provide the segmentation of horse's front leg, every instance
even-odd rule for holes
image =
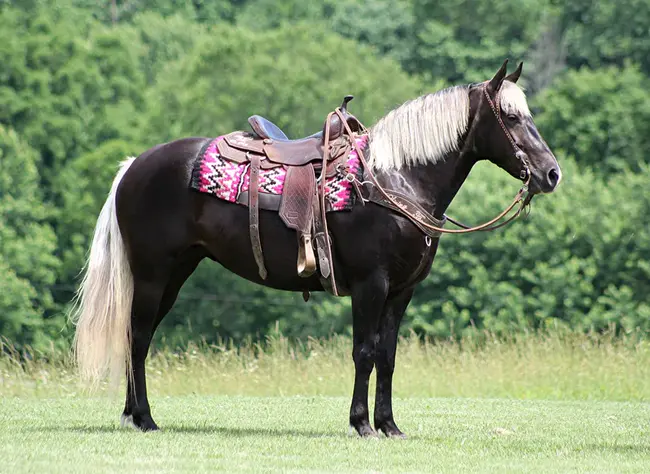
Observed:
[[[350,425],[355,428],[361,437],[378,436],[369,423],[368,392],[369,379],[375,363],[376,349],[378,337],[378,326],[386,298],[388,286],[387,279],[382,276],[374,276],[352,287],[353,335],[353,358],[355,366],[355,375],[354,388],[350,412]]]
[[[413,289],[408,289],[388,299],[385,304],[379,327],[379,340],[376,351],[376,374],[377,378],[374,417],[375,429],[380,430],[388,437],[404,438],[405,436],[397,426],[394,420],[392,405],[392,381],[395,364],[395,359],[399,327],[403,316],[413,294]]]

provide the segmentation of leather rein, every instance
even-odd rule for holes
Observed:
[[[399,212],[410,220],[430,238],[438,238],[442,233],[461,234],[482,231],[493,231],[510,223],[526,210],[533,196],[527,191],[531,178],[531,173],[529,167],[524,158],[525,154],[518,146],[500,116],[500,94],[497,94],[496,103],[492,99],[484,86],[484,94],[496,119],[512,146],[516,157],[522,162],[523,166],[520,177],[525,181],[510,205],[494,218],[482,224],[472,227],[463,224],[445,215],[442,220],[437,219],[409,197],[399,192],[384,189],[373,174],[360,147],[354,139],[351,140],[370,182],[381,195],[381,199],[374,202]],[[353,137],[353,133],[339,107],[328,115],[328,122],[333,115],[337,114],[350,137]],[[442,226],[447,220],[462,229],[446,229]],[[503,222],[498,222],[509,214],[518,204],[519,206],[515,213]],[[361,198],[365,202],[359,188],[359,183],[355,181],[354,183]]]

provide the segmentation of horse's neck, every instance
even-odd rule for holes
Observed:
[[[388,189],[392,189],[408,195],[414,199],[437,218],[441,218],[464,182],[476,161],[470,153],[453,152],[435,164],[417,165],[403,168],[399,170],[380,172],[379,177],[380,183]]]

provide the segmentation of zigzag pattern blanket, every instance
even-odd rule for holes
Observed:
[[[230,202],[237,203],[241,193],[248,191],[250,183],[250,172],[249,165],[236,163],[223,159],[219,152],[219,144],[223,139],[223,135],[212,140],[199,156],[195,162],[192,175],[191,187],[199,192],[211,194],[220,199]],[[354,204],[356,197],[352,183],[342,175],[338,174],[326,179],[326,198],[329,202],[331,211],[349,210]],[[259,175],[259,192],[274,195],[282,194],[287,171],[283,166],[270,169],[261,169]],[[347,169],[361,181],[364,173],[356,151],[354,147],[347,158]],[[361,149],[366,145],[367,135],[363,135],[357,138],[357,143]]]

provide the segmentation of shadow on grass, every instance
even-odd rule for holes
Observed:
[[[234,428],[210,425],[196,426],[175,425],[171,424],[166,426],[155,432],[139,433],[143,436],[155,436],[159,434],[199,434],[214,435],[240,438],[265,436],[280,437],[325,438],[336,438],[357,437],[349,435],[347,431],[342,431],[338,433],[311,430],[285,429],[240,428]],[[138,433],[136,429],[107,425],[99,425],[95,426],[60,426],[26,427],[26,431],[35,432],[98,434],[113,433],[123,433],[127,434]]]
[[[238,428],[233,427],[207,426],[178,426],[170,425],[163,429],[164,432],[174,433],[197,434],[213,434],[234,437],[252,437],[267,436],[282,437],[286,436],[291,437],[318,438],[339,438],[346,437],[346,432],[335,433],[323,431],[279,428],[277,429],[265,429],[252,427]]]

